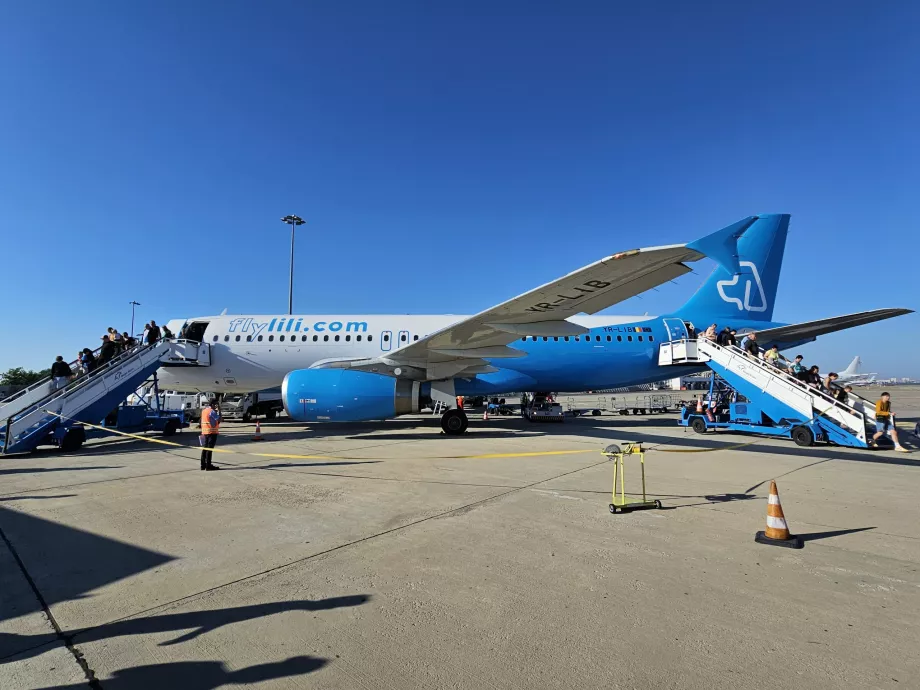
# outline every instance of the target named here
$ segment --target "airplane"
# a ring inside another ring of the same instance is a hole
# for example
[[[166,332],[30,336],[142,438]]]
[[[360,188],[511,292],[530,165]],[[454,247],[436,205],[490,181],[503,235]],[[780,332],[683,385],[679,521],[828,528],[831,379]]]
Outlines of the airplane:
[[[858,372],[861,365],[861,359],[857,354],[846,369],[838,373],[837,385],[845,384],[855,386],[865,386],[870,385],[875,382],[877,373],[873,372],[869,373],[865,372]]]
[[[761,347],[775,342],[786,348],[813,341],[817,336],[910,313],[910,309],[881,309],[790,325],[771,320],[790,218],[788,214],[752,215],[693,242],[624,251],[607,257],[472,316],[442,315],[225,315],[172,320],[166,325],[181,338],[209,345],[210,367],[165,367],[160,370],[160,386],[171,389],[221,392],[249,392],[281,387],[285,410],[293,420],[309,422],[383,420],[443,402],[442,429],[447,434],[463,434],[469,423],[464,411],[455,408],[455,396],[490,395],[515,391],[544,392],[562,390],[573,392],[632,386],[706,371],[701,364],[659,367],[657,350],[662,342],[686,338],[691,323],[701,331],[711,324],[728,325],[743,333],[757,330]],[[692,271],[688,264],[708,257],[717,263],[712,273],[680,309],[663,316],[596,315],[602,310]]]

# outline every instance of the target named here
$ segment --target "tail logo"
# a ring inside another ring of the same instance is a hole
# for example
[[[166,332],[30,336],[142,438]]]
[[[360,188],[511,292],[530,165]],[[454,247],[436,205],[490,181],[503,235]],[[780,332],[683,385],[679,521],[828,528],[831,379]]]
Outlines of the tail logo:
[[[730,280],[717,281],[717,289],[722,300],[730,304],[736,304],[740,311],[757,312],[765,312],[768,307],[766,296],[756,264],[749,261],[740,261],[739,266],[750,268],[751,274],[744,274],[746,278],[743,303],[741,298],[727,295],[725,289],[738,285],[740,276],[735,274]],[[751,305],[752,284],[759,293],[759,305]]]

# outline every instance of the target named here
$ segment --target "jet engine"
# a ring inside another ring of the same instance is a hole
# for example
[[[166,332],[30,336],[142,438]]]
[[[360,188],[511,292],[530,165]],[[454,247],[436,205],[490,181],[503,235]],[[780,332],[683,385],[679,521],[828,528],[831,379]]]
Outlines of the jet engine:
[[[354,421],[377,420],[419,412],[421,384],[417,381],[403,380],[384,375],[343,369],[306,369],[292,371],[285,376],[282,385],[282,400],[288,416],[297,421]]]

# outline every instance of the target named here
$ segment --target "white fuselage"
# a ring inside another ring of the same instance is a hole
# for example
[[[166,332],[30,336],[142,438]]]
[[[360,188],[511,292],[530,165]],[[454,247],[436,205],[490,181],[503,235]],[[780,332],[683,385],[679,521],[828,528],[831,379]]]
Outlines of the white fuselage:
[[[224,315],[171,321],[167,324],[172,333],[210,344],[210,367],[163,367],[159,373],[161,387],[184,391],[237,392],[259,391],[279,387],[287,372],[308,368],[324,360],[380,357],[389,352],[468,317],[461,315],[369,315],[347,316],[304,315],[284,316],[262,315]],[[587,327],[633,322],[655,317],[579,316],[569,320]]]

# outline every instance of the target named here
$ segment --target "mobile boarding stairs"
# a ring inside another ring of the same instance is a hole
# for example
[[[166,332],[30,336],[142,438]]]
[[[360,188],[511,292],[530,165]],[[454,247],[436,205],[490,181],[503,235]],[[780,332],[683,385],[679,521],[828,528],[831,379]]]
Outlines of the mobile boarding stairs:
[[[210,366],[210,348],[208,344],[185,340],[162,340],[152,344],[139,346],[112,359],[88,374],[70,381],[63,387],[57,389],[50,378],[40,381],[0,402],[0,454],[30,452],[39,445],[50,442],[58,444],[65,450],[80,446],[83,438],[82,428],[71,429],[80,423],[97,424],[162,366]]]
[[[700,432],[710,426],[729,428],[734,430],[792,437],[799,445],[810,445],[817,437],[841,446],[868,448],[866,420],[874,420],[874,405],[851,393],[847,405],[795,378],[784,370],[748,355],[735,346],[721,346],[711,341],[701,338],[696,340],[679,339],[661,344],[659,351],[659,366],[704,364],[762,413],[758,419],[745,419],[742,423],[712,424],[703,417]]]

